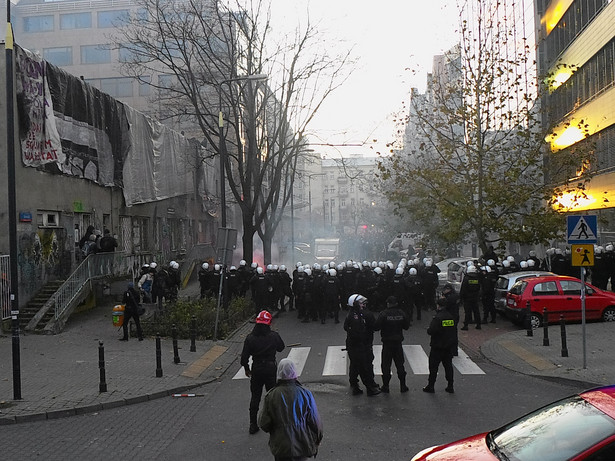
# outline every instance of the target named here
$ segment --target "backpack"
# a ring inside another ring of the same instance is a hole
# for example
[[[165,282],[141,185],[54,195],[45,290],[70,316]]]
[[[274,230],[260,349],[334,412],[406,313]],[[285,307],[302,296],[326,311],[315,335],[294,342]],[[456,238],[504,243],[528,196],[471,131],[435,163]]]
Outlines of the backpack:
[[[84,256],[87,256],[95,251],[91,248],[97,244],[93,241],[90,240],[85,242],[82,248],[82,252]]]

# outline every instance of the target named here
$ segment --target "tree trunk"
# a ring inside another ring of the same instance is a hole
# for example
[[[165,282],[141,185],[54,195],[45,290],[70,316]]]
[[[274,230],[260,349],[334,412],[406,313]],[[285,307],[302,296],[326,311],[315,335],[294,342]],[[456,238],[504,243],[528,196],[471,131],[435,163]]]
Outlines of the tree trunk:
[[[264,259],[264,263],[265,265],[273,263],[272,262],[272,238],[266,234],[265,238],[262,238],[263,249]]]
[[[243,248],[243,260],[244,258],[249,265],[253,262],[253,239],[256,229],[252,222],[252,216],[250,215],[242,214],[243,228],[242,244]]]

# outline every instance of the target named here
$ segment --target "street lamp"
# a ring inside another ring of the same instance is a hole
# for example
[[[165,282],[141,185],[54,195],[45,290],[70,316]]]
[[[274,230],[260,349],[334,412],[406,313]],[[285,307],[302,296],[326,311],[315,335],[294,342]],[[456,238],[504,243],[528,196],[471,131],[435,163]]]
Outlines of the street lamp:
[[[226,218],[226,196],[225,177],[226,153],[226,146],[223,128],[224,124],[224,119],[222,109],[222,85],[234,82],[243,81],[257,81],[266,80],[269,76],[266,74],[256,74],[252,75],[240,76],[228,79],[222,81],[217,84],[219,96],[219,115],[218,119],[219,131],[219,145],[220,167],[220,190],[221,212],[221,227],[226,228],[227,221]]]

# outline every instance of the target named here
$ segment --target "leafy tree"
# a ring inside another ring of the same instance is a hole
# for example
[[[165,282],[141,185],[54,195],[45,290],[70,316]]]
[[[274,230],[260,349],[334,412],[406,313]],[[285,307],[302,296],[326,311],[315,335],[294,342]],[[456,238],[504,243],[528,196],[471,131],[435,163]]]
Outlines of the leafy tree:
[[[123,51],[122,73],[156,88],[155,102],[160,106],[159,116],[181,122],[183,126],[196,127],[196,131],[186,128],[187,133],[204,139],[216,156],[222,154],[227,187],[241,212],[244,259],[252,260],[254,235],[257,231],[264,243],[266,263],[270,258],[271,241],[291,194],[295,173],[296,157],[303,154],[309,124],[327,96],[345,80],[350,51],[335,52],[323,44],[323,39],[314,25],[309,22],[288,34],[276,34],[267,0],[233,0],[226,2],[215,0],[136,0],[140,14],[125,18],[119,32],[113,38],[114,45]],[[167,77],[152,82],[145,76],[160,74]],[[219,111],[224,115],[223,129],[219,128]],[[257,80],[255,76],[267,76],[267,81]]]
[[[554,238],[564,230],[564,218],[551,206],[556,198],[574,185],[565,179],[575,177],[574,186],[584,183],[588,175],[587,171],[576,171],[591,154],[587,149],[563,152],[556,162],[547,164],[543,161],[549,130],[543,128],[538,95],[541,89],[531,71],[532,66],[530,50],[524,39],[519,41],[503,26],[484,0],[475,3],[476,15],[473,22],[461,21],[460,44],[445,55],[439,70],[429,77],[425,95],[413,89],[405,123],[405,149],[394,151],[390,157],[383,156],[379,166],[385,192],[400,214],[406,215],[444,243],[457,243],[471,238],[485,252],[490,245],[501,246],[508,240],[525,244],[542,243]]]

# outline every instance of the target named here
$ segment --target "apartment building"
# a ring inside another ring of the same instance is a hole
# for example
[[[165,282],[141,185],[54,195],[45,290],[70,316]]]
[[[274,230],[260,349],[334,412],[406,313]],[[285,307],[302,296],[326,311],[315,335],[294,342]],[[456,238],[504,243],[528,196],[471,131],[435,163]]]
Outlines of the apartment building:
[[[549,161],[556,162],[559,156],[584,144],[594,152],[592,165],[579,166],[579,170],[589,167],[594,175],[584,192],[578,195],[570,194],[559,201],[567,211],[599,214],[602,228],[598,231],[606,242],[615,236],[615,215],[612,209],[615,204],[615,30],[615,3],[610,0],[539,0],[537,4],[541,38],[538,43],[540,75],[548,76],[549,90],[542,103],[546,106],[544,123],[554,127],[554,135],[549,140],[550,144]]]

